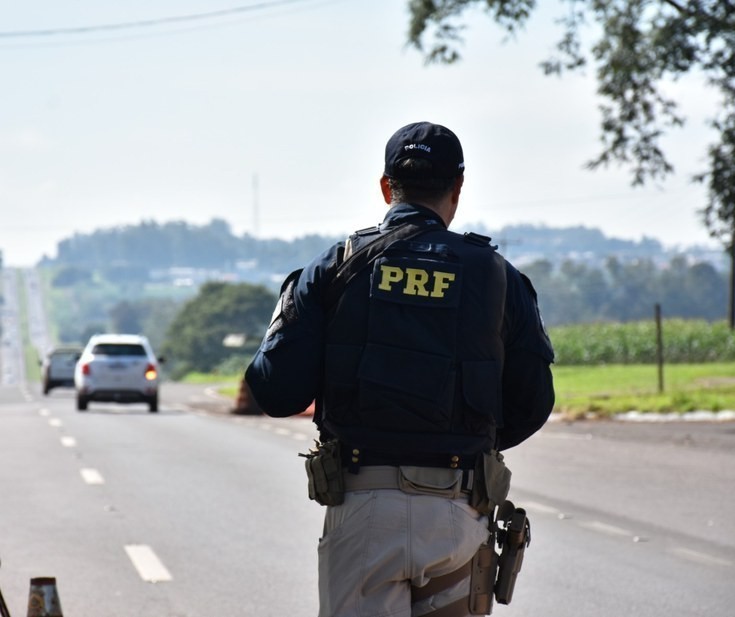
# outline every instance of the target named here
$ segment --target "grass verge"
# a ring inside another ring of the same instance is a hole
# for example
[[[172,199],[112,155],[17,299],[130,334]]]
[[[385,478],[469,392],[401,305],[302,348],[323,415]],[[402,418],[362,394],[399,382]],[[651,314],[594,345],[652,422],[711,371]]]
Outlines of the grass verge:
[[[658,391],[658,368],[654,365],[553,366],[553,370],[557,400],[555,410],[571,417],[580,417],[590,413],[605,416],[631,411],[652,412],[685,412],[699,410],[720,411],[726,409],[735,409],[735,363],[706,363],[702,364],[665,364],[663,375],[663,392]]]
[[[23,273],[18,278],[18,291],[20,324],[20,328],[22,335],[22,343],[26,380],[32,382],[39,382],[41,377],[38,352],[31,342],[29,332],[28,301]]]
[[[225,396],[235,399],[239,391],[240,383],[242,375],[223,375],[192,372],[187,374],[181,381],[184,383],[206,385],[210,385],[215,386],[218,393]]]

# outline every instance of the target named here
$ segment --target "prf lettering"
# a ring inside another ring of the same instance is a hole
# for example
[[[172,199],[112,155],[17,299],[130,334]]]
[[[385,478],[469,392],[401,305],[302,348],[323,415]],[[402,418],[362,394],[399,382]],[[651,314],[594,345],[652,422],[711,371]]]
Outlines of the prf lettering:
[[[435,271],[429,272],[425,270],[416,268],[402,268],[383,264],[380,266],[381,277],[378,289],[390,292],[395,284],[400,284],[402,288],[402,293],[407,295],[428,297],[443,298],[445,291],[455,279],[455,274],[450,272]]]

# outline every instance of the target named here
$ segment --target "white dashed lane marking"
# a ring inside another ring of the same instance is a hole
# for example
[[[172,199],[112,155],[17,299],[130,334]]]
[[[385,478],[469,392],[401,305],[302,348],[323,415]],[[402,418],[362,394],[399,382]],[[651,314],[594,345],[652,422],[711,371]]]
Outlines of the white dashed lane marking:
[[[556,516],[563,516],[562,512],[556,508],[543,504],[536,502],[524,502],[523,507],[530,513],[539,513],[548,514]]]
[[[86,483],[92,485],[100,485],[105,483],[103,476],[96,469],[88,468],[84,468],[80,470],[81,476]]]
[[[63,422],[60,419],[56,418],[50,418],[48,421],[49,425],[57,428],[63,426]]]
[[[62,446],[70,448],[76,447],[77,443],[75,438],[70,436],[64,436],[62,437],[61,438],[61,442]]]
[[[598,521],[588,521],[579,523],[580,526],[590,530],[599,532],[610,536],[629,537],[633,537],[632,533],[624,529]]]
[[[126,545],[124,548],[139,575],[144,581],[153,583],[170,581],[174,579],[158,557],[150,547],[146,545]]]

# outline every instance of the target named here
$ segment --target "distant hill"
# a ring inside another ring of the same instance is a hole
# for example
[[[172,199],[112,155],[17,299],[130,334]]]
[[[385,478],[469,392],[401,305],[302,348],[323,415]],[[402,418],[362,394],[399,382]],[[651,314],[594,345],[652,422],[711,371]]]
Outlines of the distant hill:
[[[670,258],[681,253],[682,249],[666,249],[657,239],[645,237],[638,241],[608,237],[600,229],[581,226],[555,228],[546,226],[523,224],[506,226],[496,231],[487,229],[483,224],[467,226],[461,230],[470,230],[491,236],[494,244],[498,245],[500,252],[518,266],[543,259],[555,262],[567,260],[583,261],[589,265],[600,265],[611,256],[623,261],[649,259],[659,263],[669,262]],[[686,254],[691,260],[711,262],[718,269],[726,268],[727,262],[724,251],[703,247],[692,246],[685,249]]]
[[[234,235],[226,222],[216,219],[200,227],[181,221],[162,224],[147,221],[139,225],[102,229],[86,234],[78,234],[59,242],[57,258],[46,258],[38,265],[54,269],[51,284],[59,293],[68,292],[75,302],[61,302],[67,318],[60,330],[83,341],[77,330],[112,321],[116,315],[131,311],[126,303],[141,302],[140,313],[171,312],[173,304],[195,295],[203,283],[213,280],[263,285],[277,293],[286,274],[303,265],[343,237],[309,235],[289,241]],[[608,237],[599,230],[582,226],[562,228],[515,224],[495,231],[476,224],[468,229],[491,237],[501,252],[530,277],[538,293],[539,300],[547,325],[601,321],[629,321],[651,318],[654,305],[661,304],[666,316],[712,320],[724,319],[727,306],[728,263],[724,252],[695,247],[668,250],[653,238],[634,241]]]
[[[256,282],[269,282],[303,265],[316,255],[344,237],[309,235],[290,240],[256,238],[247,234],[235,236],[226,220],[214,219],[206,225],[195,225],[182,221],[163,223],[145,222],[135,225],[100,229],[88,234],[77,234],[58,243],[56,258],[43,258],[40,265],[55,266],[94,267],[116,272],[118,276],[130,278],[146,277],[152,272],[176,270],[177,276],[186,276],[201,271],[230,272],[234,278]],[[514,225],[491,231],[480,223],[457,230],[470,230],[490,236],[503,254],[519,267],[542,259],[557,264],[570,260],[583,262],[588,266],[599,266],[612,256],[623,262],[644,259],[663,264],[681,251],[666,250],[659,241],[650,238],[634,241],[608,237],[598,229],[581,226],[561,228],[529,225]],[[724,269],[727,263],[723,252],[689,246],[686,251],[688,260],[709,262],[718,270]]]

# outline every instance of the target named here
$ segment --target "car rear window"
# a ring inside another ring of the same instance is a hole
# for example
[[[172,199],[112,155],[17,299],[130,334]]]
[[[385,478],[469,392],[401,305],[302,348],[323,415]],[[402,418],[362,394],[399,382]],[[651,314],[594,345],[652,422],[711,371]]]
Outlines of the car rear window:
[[[137,344],[122,344],[102,343],[94,346],[91,352],[95,355],[118,356],[147,356],[144,346]]]

